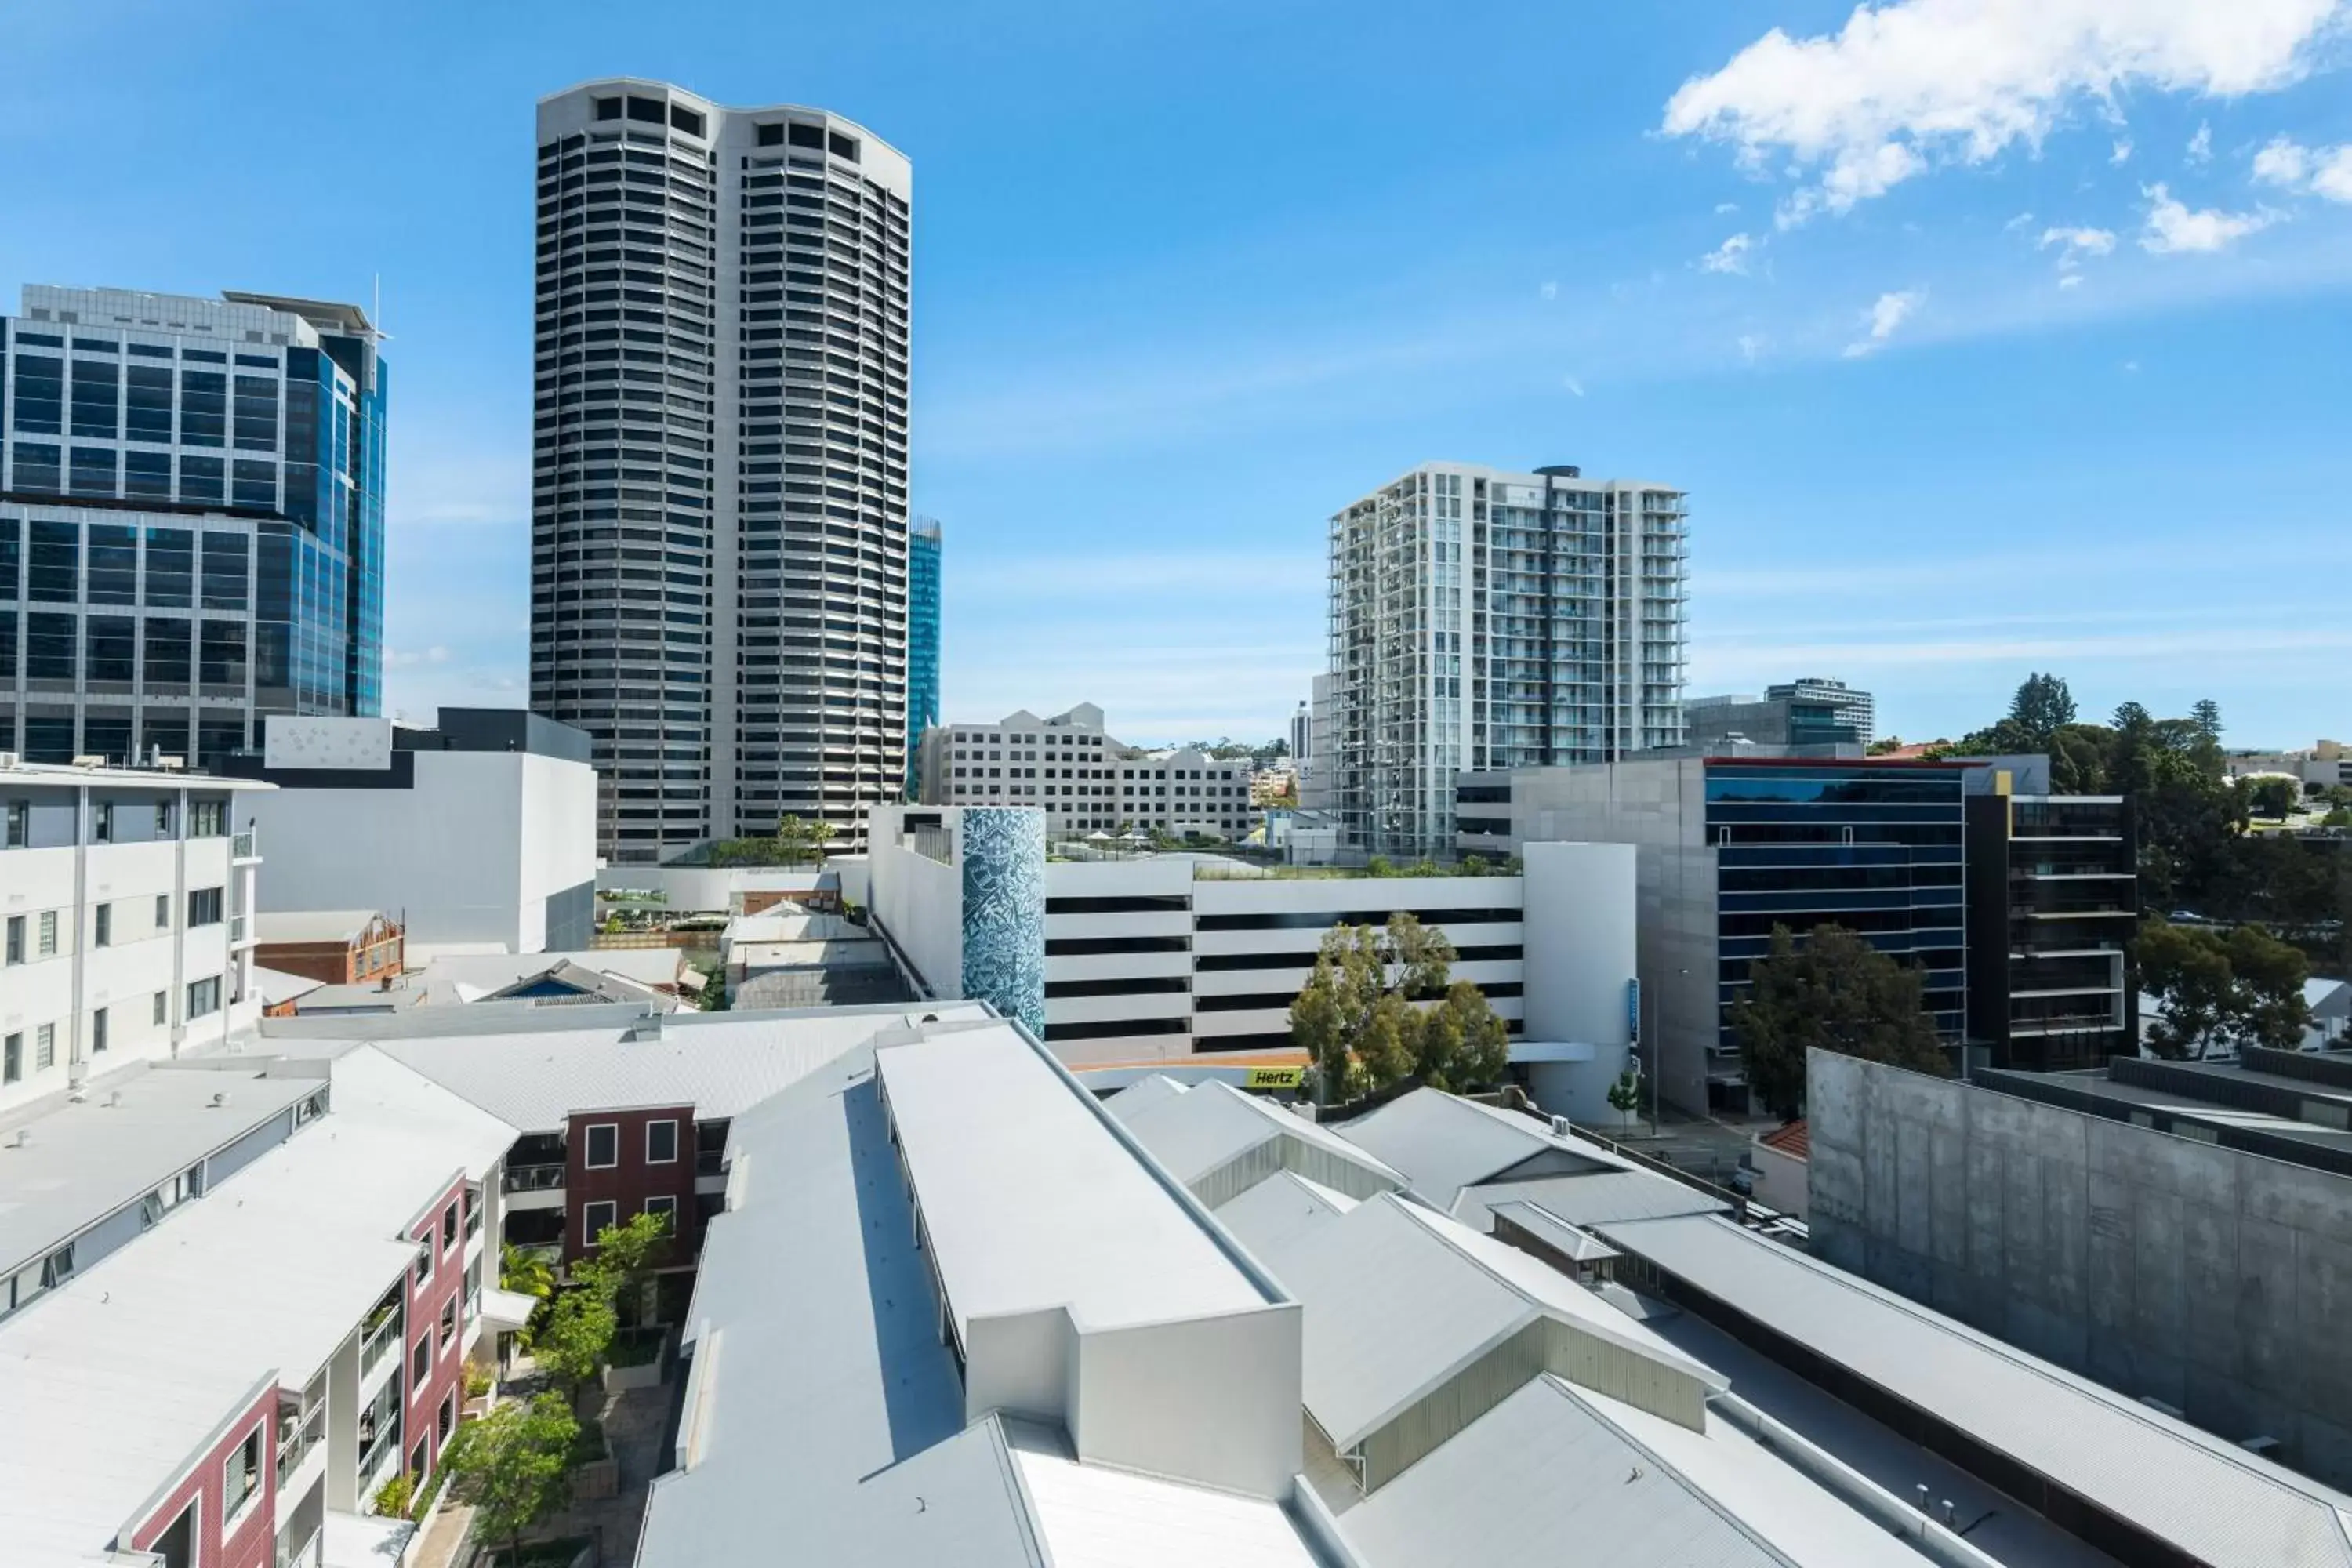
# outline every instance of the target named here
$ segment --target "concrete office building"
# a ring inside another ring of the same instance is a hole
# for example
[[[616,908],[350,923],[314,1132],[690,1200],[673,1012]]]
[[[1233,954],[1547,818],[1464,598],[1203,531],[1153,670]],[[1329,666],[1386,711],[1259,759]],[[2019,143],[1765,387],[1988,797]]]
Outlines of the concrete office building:
[[[589,732],[600,784],[597,844],[613,861],[656,862],[709,838],[768,832],[785,815],[828,821],[847,840],[869,804],[898,799],[905,785],[908,619],[908,406],[911,165],[865,129],[817,108],[728,109],[660,82],[620,78],[586,83],[541,100],[537,121],[537,274],[531,710]]]
[[[282,847],[260,890],[263,910],[283,913],[365,907],[400,921],[412,956],[450,948],[526,952],[587,948],[594,918],[596,777],[589,763],[589,739],[580,731],[516,709],[441,709],[436,729],[412,728],[383,719],[278,719],[268,724],[264,752],[234,760],[232,772],[278,785],[249,807],[266,841]]]
[[[924,738],[920,757],[920,801],[936,805],[1031,805],[1043,811],[1048,834],[1056,837],[1158,832],[1177,836],[1238,839],[1255,825],[1250,794],[1251,764],[1246,758],[1217,759],[1192,747],[1153,752],[1122,743],[1105,733],[1103,710],[1083,703],[1048,719],[1020,710],[994,724],[937,725]]]
[[[358,307],[238,292],[210,300],[130,291],[26,285],[21,315],[0,323],[0,750],[58,764],[88,754],[121,765],[158,753],[210,765],[252,742],[258,714],[374,714],[381,700],[386,375],[374,327]]]
[[[1298,763],[1299,806],[1302,811],[1329,812],[1333,809],[1336,760],[1332,746],[1338,722],[1338,684],[1334,677],[1326,674],[1314,677],[1305,726],[1294,722],[1294,731],[1303,731],[1310,749]]]
[[[1333,724],[1317,735],[1333,767],[1329,795],[1353,844],[1375,853],[1412,855],[1444,851],[1454,840],[1454,778],[1462,772],[1603,762],[1682,742],[1687,512],[1682,493],[1650,482],[1586,479],[1570,465],[1514,474],[1473,464],[1425,464],[1335,514],[1329,524],[1328,668],[1335,684]]]
[[[21,763],[0,762],[0,930],[5,930],[5,956],[0,956],[0,1110],[81,1086],[94,1074],[135,1062],[172,1058],[251,1023],[259,1007],[250,997],[255,933],[251,923],[259,847],[251,831],[231,825],[264,790],[248,784],[180,774]]]
[[[1128,1063],[1296,1060],[1287,1009],[1308,979],[1323,936],[1337,923],[1384,925],[1392,912],[1410,912],[1455,944],[1454,977],[1476,983],[1513,1033],[1513,1057],[1538,1098],[1595,1121],[1606,1118],[1605,1088],[1622,1068],[1632,1038],[1627,1003],[1634,963],[1633,851],[1621,845],[1531,844],[1528,876],[1273,878],[1225,858],[1174,854],[1102,861],[1049,861],[1043,866],[1041,908],[1028,913],[1042,923],[1044,1037],[1061,1060],[1087,1072]],[[961,809],[897,808],[876,814],[866,868],[871,919],[899,953],[921,995],[981,995],[967,974],[973,917],[1001,913],[996,878],[973,891]]]
[[[1632,844],[1639,847],[1642,1037],[1662,1098],[1690,1111],[1746,1108],[1748,1097],[1737,1039],[1725,1018],[1779,923],[1799,935],[1822,923],[1842,924],[1923,973],[1924,999],[1939,1033],[1957,1049],[1966,1041],[1992,1067],[2072,1067],[2130,1047],[2132,1008],[2121,965],[2137,900],[2128,805],[2119,798],[2049,795],[2047,760],[2039,756],[1919,761],[1769,755],[1643,757],[1601,766],[1461,776],[1457,847],[1497,858],[1552,838]]]
[[[1858,756],[1873,739],[1874,713],[1872,696],[1827,679],[1813,678],[1769,687],[1764,695],[1725,695],[1687,699],[1683,705],[1686,744],[1713,748],[1736,738],[1766,746],[1815,748],[1846,748]]]
[[[919,798],[919,746],[924,734],[940,722],[943,545],[941,528],[935,520],[919,519],[910,534],[908,577],[906,799]]]
[[[2342,1280],[2352,1254],[2352,1137],[2345,1132],[2352,1071],[2306,1078],[2292,1073],[2326,1058],[2264,1051],[2261,1067],[2116,1060],[2110,1075],[1984,1072],[1970,1082],[1937,1079],[1817,1051],[1811,1064],[1811,1202],[1813,1250],[1822,1258],[2014,1344],[2336,1486],[2352,1485],[2352,1353],[2339,1331]]]

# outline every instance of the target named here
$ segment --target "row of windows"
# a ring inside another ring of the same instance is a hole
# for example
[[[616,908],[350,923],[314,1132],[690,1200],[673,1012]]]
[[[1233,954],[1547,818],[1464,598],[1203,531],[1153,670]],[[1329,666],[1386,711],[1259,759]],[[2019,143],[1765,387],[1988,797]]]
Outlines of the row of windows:
[[[583,1165],[588,1169],[615,1168],[619,1161],[619,1126],[615,1123],[595,1123],[584,1127]],[[678,1122],[674,1120],[649,1121],[646,1125],[645,1163],[649,1164],[670,1163],[678,1160]]]
[[[173,458],[169,453],[79,447],[62,449],[58,445],[16,439],[11,445],[10,490],[22,495],[68,495],[111,499],[145,500],[192,506],[232,506],[241,510],[268,511],[278,510],[279,467],[274,460],[217,458],[185,454],[178,459],[178,484],[173,485]],[[316,468],[298,465],[315,479]]]
[[[295,629],[284,624],[263,624],[251,628],[243,621],[202,620],[151,616],[143,621],[126,616],[30,613],[24,616],[22,672],[29,681],[163,686],[244,686],[249,670],[265,688],[290,683]],[[18,667],[17,616],[0,610],[0,691],[13,687]]]
[[[281,380],[274,376],[185,370],[177,374],[176,425],[173,371],[169,368],[84,360],[67,361],[19,352],[14,358],[13,427],[17,432],[170,444],[176,435],[181,444],[276,452],[278,443]]]
[[[58,1024],[49,1022],[0,1035],[0,1086],[16,1085],[30,1075],[53,1070],[58,1059]],[[221,978],[214,975],[187,985],[184,1020],[191,1022],[219,1011]],[[111,1050],[114,1020],[119,1004],[92,1009],[87,1040],[93,1058]],[[169,992],[157,990],[149,1000],[149,1023],[152,1029],[169,1026]],[[0,1312],[4,1312],[14,1301],[0,1301]],[[67,1267],[70,1268],[69,1249]]]

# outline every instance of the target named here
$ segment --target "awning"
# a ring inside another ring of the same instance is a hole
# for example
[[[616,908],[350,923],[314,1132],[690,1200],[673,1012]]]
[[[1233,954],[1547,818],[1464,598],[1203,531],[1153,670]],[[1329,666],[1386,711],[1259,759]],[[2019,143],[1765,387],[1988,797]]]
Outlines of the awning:
[[[494,1331],[510,1331],[521,1329],[538,1304],[539,1299],[530,1294],[486,1287],[481,1293],[480,1317],[485,1326]]]

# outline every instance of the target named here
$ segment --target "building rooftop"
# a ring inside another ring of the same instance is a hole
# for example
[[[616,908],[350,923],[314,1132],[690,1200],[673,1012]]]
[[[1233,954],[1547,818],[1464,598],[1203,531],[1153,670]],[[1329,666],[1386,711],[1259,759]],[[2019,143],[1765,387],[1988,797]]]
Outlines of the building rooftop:
[[[251,1072],[195,1072],[139,1067],[91,1080],[81,1101],[49,1096],[0,1121],[0,1277],[47,1253],[97,1220],[142,1198],[317,1092],[320,1083],[262,1078],[258,1063]]]
[[[1835,1366],[1937,1417],[2087,1502],[2132,1522],[2195,1561],[2220,1568],[2273,1568],[2277,1564],[2352,1564],[2352,1500],[2179,1421],[1717,1216],[1692,1215],[1604,1226],[1605,1239],[1811,1350]]]
[[[1077,1323],[1096,1330],[1259,1308],[1278,1298],[1241,1268],[1215,1229],[1159,1183],[1109,1129],[1113,1125],[1087,1095],[1058,1075],[1023,1069],[1034,1047],[1007,1026],[878,1051],[878,1075],[952,1313],[962,1328],[978,1319],[1062,1307]],[[1016,1126],[1024,1135],[1009,1141],[1003,1130]]]
[[[266,783],[184,770],[144,769],[107,766],[87,767],[19,761],[0,767],[0,779],[23,785],[89,785],[119,788],[194,789],[205,791],[265,790],[275,787]]]
[[[910,1026],[923,1018],[977,1020],[989,1016],[982,1003],[946,1003],[866,1008],[825,1008],[796,1013],[677,1014],[572,1028],[542,1027],[509,1033],[457,1032],[379,1039],[377,1049],[526,1132],[558,1131],[574,1110],[692,1104],[701,1119],[732,1118],[880,1034]],[[269,1021],[249,1050],[295,1057],[339,1055],[353,1047],[350,1037],[305,1037],[299,1018]],[[472,1009],[441,1009],[464,1020]]]
[[[1430,1089],[1419,1089],[1337,1128],[1343,1137],[1407,1175],[1411,1192],[1439,1209],[1454,1212],[1465,1189],[1496,1181],[1527,1182],[1543,1176],[1614,1173],[1634,1169],[1631,1163],[1573,1134],[1554,1132],[1535,1118]]]
[[[1255,1148],[1277,1138],[1295,1140],[1357,1170],[1372,1184],[1402,1190],[1406,1178],[1361,1148],[1327,1128],[1227,1083],[1212,1081],[1188,1087],[1160,1076],[1118,1091],[1104,1104],[1178,1181],[1188,1184]],[[1146,1089],[1156,1082],[1166,1089]]]
[[[478,1179],[505,1152],[516,1132],[376,1053],[362,1049],[333,1064],[331,1110],[253,1162],[220,1188],[166,1215],[154,1228],[0,1324],[0,1409],[40,1413],[40,1419],[0,1422],[0,1534],[12,1565],[47,1554],[61,1562],[94,1558],[226,1420],[271,1385],[303,1388],[416,1258],[416,1245],[402,1237],[418,1220],[419,1197],[464,1176]],[[219,1082],[221,1072],[160,1068],[154,1075]]]
[[[327,910],[279,910],[257,912],[253,919],[257,942],[265,944],[357,942],[371,924],[383,917],[380,910],[355,909]]]

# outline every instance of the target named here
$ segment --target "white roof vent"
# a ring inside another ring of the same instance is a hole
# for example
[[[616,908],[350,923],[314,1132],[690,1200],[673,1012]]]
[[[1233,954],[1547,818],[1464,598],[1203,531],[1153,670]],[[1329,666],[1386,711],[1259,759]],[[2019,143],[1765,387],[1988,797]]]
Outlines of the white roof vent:
[[[106,767],[106,759],[103,755],[85,754],[75,756],[70,763],[73,767],[83,769],[97,769]]]

